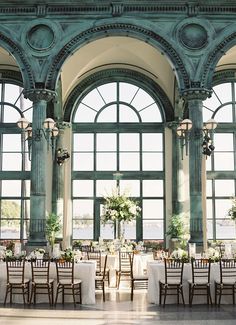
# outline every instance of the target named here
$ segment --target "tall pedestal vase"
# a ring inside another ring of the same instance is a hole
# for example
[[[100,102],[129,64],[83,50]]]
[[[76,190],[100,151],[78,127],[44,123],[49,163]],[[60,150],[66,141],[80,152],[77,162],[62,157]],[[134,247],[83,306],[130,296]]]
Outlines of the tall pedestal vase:
[[[124,227],[123,221],[116,220],[115,223],[115,239],[119,239],[120,240],[124,235],[124,229],[123,225]]]

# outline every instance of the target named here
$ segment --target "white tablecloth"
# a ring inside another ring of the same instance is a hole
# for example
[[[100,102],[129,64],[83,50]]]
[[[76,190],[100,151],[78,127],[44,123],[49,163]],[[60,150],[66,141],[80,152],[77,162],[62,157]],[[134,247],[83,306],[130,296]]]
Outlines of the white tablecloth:
[[[82,304],[95,304],[95,277],[96,263],[93,261],[83,261],[75,264],[75,277],[82,280]],[[6,263],[0,261],[0,302],[4,302],[5,295],[6,289]],[[56,287],[57,283],[56,278],[56,268],[55,263],[52,262],[50,265],[50,278],[55,279],[54,286],[54,292],[56,292]],[[25,277],[31,279],[31,265],[27,261],[25,272]],[[37,295],[37,302],[48,302],[48,295]],[[14,295],[13,302],[18,303],[23,303],[22,295]],[[61,301],[61,294],[58,298],[58,303],[62,302]],[[65,299],[69,299],[71,297],[66,296]],[[9,295],[8,298],[9,300]]]
[[[153,255],[151,254],[134,254],[133,269],[133,271],[135,276],[140,275],[144,275],[144,272],[147,268],[147,262],[153,259]],[[110,272],[110,286],[113,287],[116,285],[116,272],[119,268],[119,255],[117,254],[113,254],[115,255],[108,254],[107,261],[107,268],[109,268]],[[102,255],[102,266],[104,265],[105,255]]]
[[[149,302],[152,303],[159,304],[159,281],[160,279],[164,280],[165,277],[164,264],[162,261],[155,261],[151,262],[148,262],[148,270],[147,268],[148,276],[148,290],[147,297]],[[189,303],[188,294],[188,280],[190,280],[192,275],[191,268],[191,264],[187,263],[184,265],[183,280],[183,287],[185,303],[187,304]],[[214,280],[219,279],[220,275],[219,263],[212,263],[211,268],[211,275],[210,279],[211,287],[211,296],[214,304]],[[193,304],[206,304],[206,296],[194,296],[193,300]],[[228,303],[232,304],[232,296],[222,296],[221,303]],[[167,296],[166,303],[177,303],[176,296]],[[180,302],[182,301],[180,297]]]

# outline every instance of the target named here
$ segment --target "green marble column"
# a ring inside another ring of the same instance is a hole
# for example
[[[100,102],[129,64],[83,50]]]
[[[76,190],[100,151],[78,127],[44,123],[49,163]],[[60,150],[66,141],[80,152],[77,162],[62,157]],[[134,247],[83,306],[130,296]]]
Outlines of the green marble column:
[[[210,96],[210,91],[201,89],[192,89],[185,93],[185,98],[187,99],[188,105],[189,118],[192,122],[192,128],[190,133],[189,142],[189,177],[190,191],[189,195],[190,201],[190,243],[196,243],[198,247],[203,247],[203,207],[202,202],[207,198],[203,198],[202,187],[202,148],[203,134],[202,130],[203,126],[203,121],[202,112],[203,100]]]
[[[25,97],[30,99],[33,103],[33,112],[32,133],[31,178],[30,207],[30,231],[27,246],[46,246],[47,243],[45,231],[46,203],[46,164],[47,146],[47,142],[42,131],[43,127],[43,123],[46,117],[47,102],[55,98],[55,92],[41,89],[36,89],[25,92]]]

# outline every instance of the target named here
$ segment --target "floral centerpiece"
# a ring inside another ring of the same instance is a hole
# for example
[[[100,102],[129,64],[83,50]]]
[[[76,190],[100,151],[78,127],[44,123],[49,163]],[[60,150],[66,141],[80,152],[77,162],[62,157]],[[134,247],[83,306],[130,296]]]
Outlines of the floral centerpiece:
[[[187,251],[184,250],[180,248],[179,248],[175,250],[174,250],[171,255],[171,259],[172,258],[176,260],[179,260],[185,263],[188,263],[189,261],[189,257]]]
[[[116,230],[117,232],[116,237],[120,238],[121,234],[121,230],[120,228],[121,222],[130,222],[136,218],[140,213],[141,209],[138,205],[136,201],[131,199],[126,194],[122,194],[114,193],[110,196],[104,197],[105,201],[104,208],[103,206],[102,223],[105,224],[111,221],[115,226],[116,224]]]

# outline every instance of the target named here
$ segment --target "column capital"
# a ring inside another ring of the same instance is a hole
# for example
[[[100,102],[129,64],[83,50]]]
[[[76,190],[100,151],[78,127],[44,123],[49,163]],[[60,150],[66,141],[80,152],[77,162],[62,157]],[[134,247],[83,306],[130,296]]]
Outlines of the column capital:
[[[190,89],[186,89],[182,90],[181,95],[184,99],[188,101],[191,100],[204,100],[210,97],[211,97],[212,92],[213,91],[205,88],[188,88]]]
[[[32,89],[24,90],[24,97],[29,99],[33,102],[38,102],[36,101],[44,100],[48,102],[51,101],[55,102],[56,100],[57,94],[55,91],[46,89],[39,89],[36,88]]]

